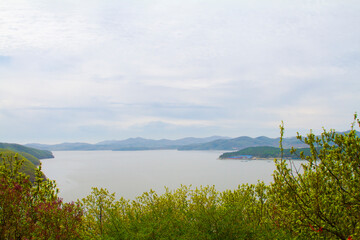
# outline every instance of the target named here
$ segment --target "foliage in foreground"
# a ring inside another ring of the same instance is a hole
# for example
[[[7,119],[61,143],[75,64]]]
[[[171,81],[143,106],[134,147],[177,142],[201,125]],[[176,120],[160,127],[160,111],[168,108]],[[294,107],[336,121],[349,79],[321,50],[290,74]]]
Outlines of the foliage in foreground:
[[[275,160],[277,168],[274,173],[274,182],[269,185],[260,182],[255,185],[242,185],[236,190],[219,193],[212,187],[205,187],[193,189],[184,186],[174,191],[167,190],[165,194],[159,195],[152,191],[145,193],[132,202],[122,198],[116,201],[114,194],[110,194],[107,190],[94,188],[92,194],[81,201],[84,212],[84,227],[83,231],[85,239],[345,239],[360,239],[360,140],[354,129],[355,120],[360,125],[359,121],[356,116],[351,131],[344,134],[338,134],[333,130],[325,131],[318,137],[311,133],[304,138],[298,135],[298,139],[302,141],[309,146],[311,154],[297,153],[304,162],[301,169],[296,169],[292,162],[284,160],[282,155],[280,160]],[[283,154],[282,142],[283,126],[280,126],[281,130],[280,150]]]
[[[335,130],[325,131],[318,137],[311,133],[305,138],[298,136],[299,139],[309,145],[311,152],[311,156],[305,156],[301,154],[302,159],[308,161],[302,167],[302,172],[298,172],[293,166],[288,166],[287,162],[283,160],[276,161],[277,169],[274,174],[274,181],[271,185],[270,190],[270,195],[276,209],[275,217],[282,228],[290,229],[296,236],[307,236],[320,237],[326,239],[330,238],[339,239],[360,239],[360,140],[354,129],[355,122],[360,125],[359,121],[356,116],[350,132],[343,135],[335,133]],[[283,133],[283,128],[281,125],[281,133]]]
[[[84,219],[83,231],[85,239],[278,239],[286,239],[290,236],[288,232],[273,228],[269,214],[265,206],[266,198],[266,187],[263,183],[256,185],[244,185],[233,191],[218,192],[212,187],[204,187],[193,189],[184,185],[174,191],[166,190],[165,194],[159,195],[152,191],[145,193],[132,202],[122,198],[116,202],[113,194],[109,194],[107,190],[94,188],[92,194],[82,200],[83,207],[86,213]]]
[[[16,161],[21,161],[22,163],[20,168],[19,171],[29,176],[30,181],[33,182],[35,181],[36,173],[36,166],[21,154],[21,155],[13,151],[5,149],[0,149],[1,156],[0,157],[0,165],[6,166],[9,169],[13,169],[16,164]]]
[[[243,184],[236,189],[219,192],[209,186],[192,189],[191,187],[183,186],[173,191],[167,189],[165,194],[159,195],[152,191],[146,193],[132,201],[122,198],[118,200],[105,189],[94,188],[90,195],[74,204],[64,204],[57,197],[54,182],[42,180],[40,169],[35,185],[31,184],[27,177],[17,172],[22,162],[16,161],[15,167],[10,170],[4,166],[0,168],[0,239],[345,239],[360,239],[360,140],[354,129],[355,121],[350,132],[342,135],[336,133],[332,130],[324,132],[318,137],[311,133],[305,138],[297,137],[309,146],[312,155],[299,154],[304,161],[301,169],[297,169],[290,162],[283,159],[275,160],[277,168],[274,173],[274,182],[268,185],[261,182],[255,185]],[[355,117],[356,122],[360,125],[359,120]],[[283,126],[281,126],[281,137],[283,132]]]
[[[34,184],[30,181],[29,176],[21,172],[19,172],[24,160],[13,154],[0,153],[0,158],[2,162],[0,165],[0,239],[78,239],[80,236],[78,231],[82,216],[82,211],[77,204],[71,203],[64,203],[57,196],[57,191],[54,181],[43,180],[43,175],[40,167],[36,171],[36,178]]]

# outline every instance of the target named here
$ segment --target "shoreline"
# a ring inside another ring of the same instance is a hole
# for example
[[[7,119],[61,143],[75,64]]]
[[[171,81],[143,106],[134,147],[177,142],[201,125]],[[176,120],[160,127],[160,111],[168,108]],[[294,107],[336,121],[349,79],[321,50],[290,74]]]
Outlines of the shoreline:
[[[253,157],[255,158],[247,158],[249,159],[243,158],[217,158],[220,160],[239,160],[246,161],[259,160],[263,160],[270,161],[268,160],[274,161],[276,159],[280,160],[282,158],[259,158]],[[291,161],[304,161],[303,159],[297,158],[283,158],[284,160]]]

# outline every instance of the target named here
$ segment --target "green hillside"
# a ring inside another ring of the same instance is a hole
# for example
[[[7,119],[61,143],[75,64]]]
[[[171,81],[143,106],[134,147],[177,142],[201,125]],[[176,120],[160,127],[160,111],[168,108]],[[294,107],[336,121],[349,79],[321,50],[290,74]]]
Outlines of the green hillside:
[[[227,159],[236,158],[240,156],[250,156],[256,158],[280,158],[281,156],[280,148],[274,147],[263,146],[259,147],[249,147],[238,151],[232,152],[223,153],[219,158],[222,159]],[[298,148],[296,154],[289,153],[291,149],[284,149],[283,156],[285,158],[289,158],[296,159],[300,158],[299,156],[300,152],[304,152],[305,157],[306,156],[310,155],[310,149],[308,148]]]
[[[40,165],[40,160],[36,157],[28,153],[24,152],[19,152],[19,154],[26,158],[28,160],[36,166]]]
[[[53,153],[52,155],[51,151],[35,149],[36,148],[27,147],[19,144],[1,143],[0,144],[0,148],[2,149],[6,149],[11,150],[15,152],[17,152],[23,155],[29,154],[38,159],[53,158],[54,158]],[[37,161],[32,158],[33,159],[29,159],[30,161],[34,161],[35,166],[36,165],[40,164],[38,163],[36,164]]]
[[[17,153],[17,155],[20,160],[24,160],[24,161],[21,168],[20,167],[20,171],[30,176],[30,181],[34,182],[33,181],[35,180],[35,176],[36,166],[26,158],[20,154],[15,152],[11,150],[5,149],[0,149],[0,164],[2,165],[6,164],[7,167],[13,167],[13,158]],[[25,154],[28,155],[30,154]]]

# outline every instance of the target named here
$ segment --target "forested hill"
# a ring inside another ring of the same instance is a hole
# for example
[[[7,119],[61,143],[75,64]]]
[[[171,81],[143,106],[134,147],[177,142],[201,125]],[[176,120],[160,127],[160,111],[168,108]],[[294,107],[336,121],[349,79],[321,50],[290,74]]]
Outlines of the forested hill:
[[[16,155],[19,160],[23,160],[23,163],[20,169],[20,172],[22,172],[28,175],[31,182],[32,180],[32,183],[35,179],[36,165],[27,157],[32,156],[32,158],[36,158],[35,157],[29,154],[25,157],[26,154],[20,154],[14,151],[6,149],[0,149],[0,165],[4,165],[7,167],[11,167],[14,163],[14,155],[15,157]]]
[[[179,147],[178,150],[239,150],[251,147],[269,146],[270,147],[278,147],[280,138],[271,138],[263,136],[253,138],[246,136],[236,138],[228,139],[221,139],[205,143],[199,144],[193,144]],[[290,137],[288,138],[283,138],[283,148],[290,148],[292,147],[296,148],[303,148],[308,146],[303,143],[295,137]],[[339,132],[339,134],[349,133],[349,131],[344,132]],[[360,136],[360,132],[357,132],[357,135]]]
[[[251,147],[240,150],[239,151],[223,153],[219,158],[222,159],[232,159],[243,158],[247,159],[260,158],[279,158],[281,157],[281,153],[280,148],[274,147],[263,146],[259,147]],[[283,158],[299,159],[300,152],[304,152],[305,157],[310,155],[310,148],[298,148],[295,154],[290,153],[290,149],[284,149],[283,154]]]
[[[24,146],[19,144],[5,143],[0,143],[0,148],[2,149],[6,149],[11,150],[15,152],[17,152],[21,154],[25,157],[27,158],[30,157],[26,154],[29,154],[39,159],[51,158],[55,158],[54,157],[51,151],[44,150],[40,150],[35,148]]]
[[[54,158],[52,152],[44,150],[41,150],[29,147],[24,146],[19,144],[5,143],[0,143],[0,164],[7,166],[12,166],[14,157],[15,156],[24,161],[20,170],[22,172],[30,176],[30,181],[34,182],[35,178],[35,172],[37,167],[40,163],[39,159]]]
[[[248,137],[246,136],[230,139],[222,139],[202,144],[195,144],[179,147],[178,150],[226,150],[243,149],[249,147],[265,146],[278,147],[279,145],[279,138],[270,138],[263,136],[255,138]],[[295,137],[289,138],[283,138],[283,146],[286,148],[297,147],[295,148],[305,147],[306,145],[301,142]]]

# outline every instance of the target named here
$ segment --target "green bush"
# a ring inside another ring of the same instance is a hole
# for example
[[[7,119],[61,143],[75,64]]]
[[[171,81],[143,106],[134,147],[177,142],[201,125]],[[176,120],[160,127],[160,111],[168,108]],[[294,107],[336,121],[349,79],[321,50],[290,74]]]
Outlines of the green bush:
[[[35,183],[33,183],[29,180],[29,176],[20,171],[25,160],[19,157],[15,154],[0,153],[0,158],[4,162],[0,166],[0,239],[78,239],[80,236],[78,231],[82,218],[82,211],[77,204],[71,203],[64,203],[57,196],[57,191],[54,181],[43,180],[43,175],[40,168],[36,169]]]
[[[302,159],[306,161],[302,166],[301,171],[297,171],[292,165],[281,159],[277,162],[277,169],[274,174],[274,181],[271,185],[271,192],[270,196],[276,210],[274,212],[274,218],[279,227],[285,228],[291,230],[295,236],[304,237],[310,237],[320,239],[360,239],[360,140],[354,128],[356,122],[360,125],[359,121],[356,115],[350,132],[343,134],[338,134],[334,130],[326,131],[325,129],[321,136],[315,136],[312,132],[304,138],[298,134],[298,138],[309,146],[311,150],[311,156],[305,156],[301,154]],[[283,126],[281,126],[281,133],[283,133]]]

